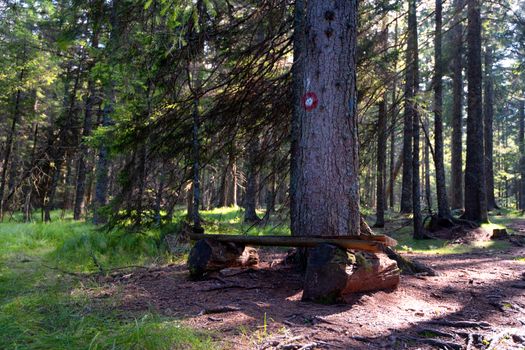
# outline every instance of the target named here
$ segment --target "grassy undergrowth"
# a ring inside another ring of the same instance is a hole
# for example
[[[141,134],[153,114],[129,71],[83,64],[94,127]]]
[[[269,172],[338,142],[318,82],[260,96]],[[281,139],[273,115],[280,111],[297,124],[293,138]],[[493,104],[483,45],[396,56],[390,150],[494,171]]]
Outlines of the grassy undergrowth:
[[[470,244],[453,244],[449,241],[441,239],[436,239],[414,240],[412,236],[413,230],[411,225],[403,227],[391,232],[388,226],[384,229],[377,229],[376,233],[384,233],[396,239],[398,243],[396,250],[400,251],[429,254],[462,254],[482,250],[505,250],[511,246],[507,241],[486,241],[474,242]],[[490,223],[484,224],[480,227],[490,232],[494,229],[501,229],[506,228],[510,234],[513,230],[506,226],[513,220],[522,218],[521,213],[515,210],[501,209],[490,214]],[[388,213],[389,218],[396,218],[396,214]]]
[[[181,326],[177,320],[165,318],[153,312],[131,315],[118,310],[118,301],[109,299],[95,302],[89,297],[89,291],[97,287],[95,282],[73,276],[64,271],[77,273],[92,272],[102,269],[108,270],[115,266],[138,265],[166,262],[170,259],[159,243],[160,232],[152,231],[140,234],[127,234],[117,231],[109,233],[96,231],[90,224],[55,219],[52,223],[4,223],[0,224],[0,349],[209,349],[214,347],[208,335],[197,333]]]
[[[60,213],[54,213],[53,222],[49,224],[37,222],[32,223],[8,222],[0,224],[0,349],[209,349],[215,346],[209,335],[199,333],[183,327],[177,320],[166,318],[152,312],[129,314],[118,309],[118,301],[108,298],[103,301],[90,299],[91,292],[99,287],[93,280],[74,276],[79,273],[108,272],[113,268],[131,265],[161,264],[173,261],[174,257],[166,253],[162,238],[164,234],[176,232],[179,226],[175,224],[167,226],[162,230],[154,229],[139,233],[128,233],[116,230],[109,232],[98,231],[90,224],[72,221],[69,215],[60,220]],[[258,235],[289,235],[288,218],[276,217],[265,225],[248,225],[243,223],[243,210],[239,208],[219,208],[201,212],[206,233],[224,233]],[[454,254],[470,252],[479,249],[504,249],[508,247],[507,242],[495,241],[483,242],[472,245],[452,245],[443,240],[412,240],[412,228],[408,226],[391,233],[387,227],[385,233],[390,234],[399,241],[398,250],[432,254]],[[491,217],[491,228],[504,228],[509,221],[518,218],[520,213],[507,212]],[[186,213],[182,209],[177,212],[176,220],[181,220]]]
[[[272,219],[265,224],[256,225],[248,224],[243,222],[244,216],[244,209],[240,207],[222,207],[200,212],[204,228],[206,233],[215,234],[230,234],[265,235],[290,235],[289,220],[287,217],[272,216]],[[186,213],[184,208],[176,212],[179,219],[183,219]],[[258,211],[259,217],[263,219],[264,211]]]

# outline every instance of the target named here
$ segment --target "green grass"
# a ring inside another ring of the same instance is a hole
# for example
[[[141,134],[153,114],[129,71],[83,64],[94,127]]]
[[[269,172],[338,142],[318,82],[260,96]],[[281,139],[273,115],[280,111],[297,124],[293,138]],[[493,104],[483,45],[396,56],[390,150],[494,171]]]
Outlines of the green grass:
[[[270,220],[267,225],[256,225],[246,224],[243,222],[244,214],[244,209],[239,207],[224,207],[222,208],[216,208],[209,211],[202,211],[201,216],[203,220],[203,226],[206,233],[215,234],[245,234],[258,236],[263,235],[290,235],[290,231],[287,218],[282,220],[276,219]],[[264,211],[258,211],[259,218],[263,218]]]
[[[439,239],[415,240],[412,237],[412,231],[408,232],[403,232],[392,235],[398,242],[397,250],[417,253],[432,254],[439,254],[443,255],[452,254],[460,254],[469,253],[481,249],[485,249],[502,250],[506,249],[511,245],[507,242],[503,241],[488,241],[474,242],[470,244],[452,244],[448,241]]]
[[[109,233],[96,231],[90,224],[56,220],[49,224],[35,223],[0,223],[0,349],[209,349],[214,347],[210,337],[183,327],[178,320],[163,317],[153,312],[130,314],[118,310],[118,300],[106,299],[95,302],[89,295],[98,286],[94,281],[75,277],[55,269],[78,273],[98,271],[100,267],[107,270],[119,266],[168,262],[170,258],[165,252],[159,238],[161,234],[157,231],[129,234],[117,231]]]

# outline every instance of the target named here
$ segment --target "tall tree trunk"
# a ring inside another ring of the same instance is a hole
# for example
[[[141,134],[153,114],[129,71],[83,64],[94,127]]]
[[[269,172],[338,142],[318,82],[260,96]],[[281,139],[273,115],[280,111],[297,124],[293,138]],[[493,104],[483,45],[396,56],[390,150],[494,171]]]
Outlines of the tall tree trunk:
[[[521,100],[519,106],[519,129],[518,142],[520,150],[520,186],[519,193],[520,191],[519,209],[525,210],[525,100]],[[506,191],[508,191],[507,179],[505,179],[506,183]],[[506,193],[506,197],[509,195]]]
[[[484,140],[485,162],[486,189],[487,191],[487,210],[492,210],[498,207],[495,199],[494,188],[494,177],[493,154],[493,119],[494,111],[493,107],[494,101],[494,90],[492,74],[493,57],[492,48],[488,46],[485,53],[485,77],[484,86],[485,90],[484,99]]]
[[[413,161],[412,157],[413,153],[413,143],[414,95],[414,78],[415,74],[414,67],[414,53],[416,49],[412,36],[414,35],[411,25],[418,25],[416,24],[411,24],[411,13],[414,0],[409,0],[409,15],[408,34],[406,56],[405,96],[404,97],[404,115],[403,138],[403,168],[402,179],[401,202],[400,213],[410,213],[413,209],[413,205],[412,201],[413,197],[412,191],[413,189]]]
[[[430,172],[430,144],[425,139],[423,143],[424,145],[424,152],[423,156],[424,166],[423,164],[424,172],[424,178],[425,194],[426,208],[428,213],[432,213],[432,195],[431,191]],[[424,127],[427,132],[429,129],[429,120],[428,115],[425,115]]]
[[[66,160],[66,172],[64,180],[64,186],[63,201],[62,206],[61,219],[65,219],[66,211],[71,209],[70,196],[72,182],[73,172],[72,165],[73,161],[72,156],[68,154]]]
[[[95,80],[91,73],[95,62],[91,60],[87,66],[88,81],[87,88],[87,95],[85,103],[85,108],[82,135],[82,139],[80,144],[79,155],[77,166],[77,175],[75,193],[75,199],[73,211],[73,216],[74,220],[80,220],[83,211],[85,206],[86,184],[86,175],[92,171],[90,163],[87,161],[90,153],[90,149],[86,143],[86,139],[91,135],[93,123],[93,113],[96,101],[96,85]],[[98,0],[94,5],[94,9],[90,19],[92,25],[91,46],[94,49],[98,48],[99,42],[100,19],[103,2]]]
[[[61,174],[63,164],[67,155],[65,150],[72,144],[71,140],[72,136],[69,134],[74,126],[75,106],[77,93],[80,83],[80,79],[82,71],[82,59],[79,63],[77,68],[73,85],[71,92],[69,92],[69,82],[65,85],[64,102],[65,111],[64,120],[64,124],[60,126],[58,141],[52,153],[53,166],[50,167],[50,172],[48,173],[51,178],[50,186],[48,188],[47,195],[47,199],[44,204],[44,221],[47,222],[51,221],[51,216],[50,211],[55,208],[55,198]],[[52,140],[56,139],[50,132],[50,136]]]
[[[16,132],[16,128],[21,114],[21,98],[22,92],[19,88],[15,94],[14,109],[12,119],[11,127],[7,136],[5,147],[2,171],[0,181],[0,221],[3,220],[3,216],[5,204],[4,201],[4,196],[7,179],[8,169],[12,151],[13,147],[14,140]],[[20,71],[19,81],[21,82],[24,78],[24,70]]]
[[[160,174],[159,179],[155,201],[154,215],[155,223],[158,226],[162,225],[161,224],[161,209],[162,201],[164,196],[165,178],[166,177],[165,164],[163,164],[162,167]]]
[[[292,202],[294,212],[292,216],[292,235],[340,235],[359,234],[360,230],[358,167],[358,148],[356,106],[357,102],[355,70],[356,66],[357,0],[341,0],[331,1],[309,0],[306,9],[305,32],[306,36],[302,88],[304,92],[301,99],[300,121],[291,125],[295,129],[300,125],[300,130],[293,130],[294,135],[299,136],[296,152],[291,153],[297,162],[297,167],[292,174],[292,183],[295,187]]]
[[[445,171],[444,166],[443,143],[443,123],[442,119],[443,103],[443,73],[442,50],[442,0],[436,0],[436,4],[435,17],[436,21],[435,36],[435,47],[434,58],[435,62],[434,75],[434,134],[435,141],[434,152],[434,159],[436,174],[436,189],[438,209],[438,217],[448,219],[452,216],[451,215],[447,197]]]
[[[466,163],[465,176],[465,192],[464,197],[465,209],[464,218],[478,223],[487,221],[486,185],[484,163],[482,99],[481,37],[480,0],[468,0],[468,28],[467,32],[468,50],[468,63],[467,67],[468,89]]]
[[[200,148],[199,131],[200,123],[199,102],[199,98],[195,96],[194,98],[193,115],[193,183],[193,205],[192,214],[193,226],[195,230],[201,230],[200,216],[199,212],[200,196],[200,178],[199,174],[200,166]]]
[[[290,186],[289,192],[290,202],[291,235],[296,236],[305,235],[301,232],[300,219],[300,201],[298,200],[299,182],[302,163],[300,159],[301,152],[299,144],[302,138],[302,123],[304,116],[303,108],[301,100],[306,88],[304,82],[304,77],[307,51],[306,44],[305,24],[306,18],[305,0],[296,0],[294,10],[293,54],[292,79],[293,77],[293,100],[294,100],[291,124],[291,141]]]
[[[276,198],[277,192],[276,184],[277,168],[274,160],[271,167],[270,172],[271,172],[268,177],[267,182],[267,189],[265,199],[265,207],[266,211],[263,219],[267,222],[269,221],[272,214],[275,210]]]
[[[108,218],[102,211],[101,208],[107,204],[108,180],[109,163],[108,154],[108,147],[106,144],[107,140],[104,140],[101,144],[98,150],[98,155],[95,178],[96,178],[95,189],[94,203],[93,223],[97,225],[106,223]],[[110,86],[109,98],[107,103],[103,110],[102,125],[104,127],[111,125],[111,114],[113,113],[114,95],[113,88]]]
[[[23,194],[24,206],[23,210],[24,214],[24,222],[28,222],[31,221],[32,215],[32,206],[31,204],[32,200],[32,196],[33,186],[29,178],[22,180],[27,183],[23,186]],[[35,165],[36,152],[38,141],[38,123],[34,123],[33,139],[33,143],[32,147],[30,160],[28,164],[26,173],[32,174],[34,163]]]
[[[138,182],[137,195],[135,201],[135,208],[136,214],[134,222],[134,226],[138,227],[142,224],[143,206],[143,201],[144,193],[146,189],[146,167],[147,147],[145,143],[143,143],[138,151],[139,152],[138,159],[139,162],[137,170],[138,176]]]
[[[392,109],[390,137],[390,161],[389,182],[388,191],[390,208],[393,209],[395,204],[395,198],[394,194],[395,186],[395,179],[396,175],[395,170],[395,150],[396,122],[398,114],[397,93],[397,58],[394,62],[392,89]],[[397,48],[398,44],[398,21],[397,18],[395,22],[394,43],[394,47]]]
[[[387,126],[386,103],[386,93],[384,97],[378,104],[378,128],[377,135],[378,133],[377,154],[377,165],[376,180],[377,184],[376,197],[376,221],[373,227],[384,227],[385,222],[384,218],[386,203],[384,175],[386,170],[386,160]]]
[[[259,141],[257,136],[254,136],[252,140],[250,140],[248,147],[247,177],[246,192],[244,198],[244,206],[245,210],[244,217],[244,222],[251,223],[257,223],[261,220],[257,215],[256,211],[258,187],[259,187],[259,167],[258,163]]]
[[[88,82],[88,94],[85,105],[85,111],[82,135],[83,140],[81,142],[79,152],[79,157],[77,167],[77,175],[73,216],[74,220],[80,220],[82,212],[84,208],[84,202],[86,190],[86,181],[87,175],[91,170],[87,160],[89,157],[89,149],[85,139],[91,135],[92,130],[94,101],[96,92],[94,78],[90,76]],[[88,68],[88,75],[91,70],[92,69]]]
[[[450,191],[451,207],[455,209],[463,208],[463,177],[462,142],[462,131],[463,117],[462,113],[463,107],[463,79],[462,75],[463,67],[463,31],[462,20],[463,0],[454,0],[454,9],[455,13],[452,32],[453,33],[452,58],[452,79],[453,83],[452,96],[453,100],[452,105],[452,124],[451,155],[451,186]]]
[[[417,13],[416,0],[409,0],[408,34],[409,52],[406,56],[410,58],[407,61],[410,65],[409,71],[411,71],[411,75],[406,77],[412,80],[411,86],[412,90],[408,91],[411,98],[408,102],[408,108],[411,115],[412,125],[411,133],[413,137],[412,146],[412,153],[411,157],[412,163],[412,203],[414,238],[419,239],[424,237],[421,210],[420,168],[420,159],[419,114],[416,101],[419,89],[419,73],[418,50]]]

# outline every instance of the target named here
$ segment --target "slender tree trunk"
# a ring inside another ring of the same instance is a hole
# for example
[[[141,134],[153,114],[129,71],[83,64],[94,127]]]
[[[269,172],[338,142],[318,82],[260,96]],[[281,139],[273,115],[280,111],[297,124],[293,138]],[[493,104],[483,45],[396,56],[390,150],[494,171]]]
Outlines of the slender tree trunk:
[[[258,156],[259,148],[259,141],[256,135],[249,143],[248,147],[247,178],[246,192],[244,198],[244,204],[245,210],[244,217],[244,221],[248,223],[257,223],[261,220],[257,215],[256,211],[258,187],[259,187],[259,180],[258,182],[259,174]]]
[[[4,199],[4,195],[7,179],[8,169],[12,151],[13,147],[14,140],[16,132],[16,128],[21,114],[21,106],[20,108],[22,92],[19,88],[15,95],[14,108],[12,120],[11,127],[8,134],[5,146],[5,151],[1,176],[0,181],[0,221],[3,220],[4,207],[5,207]],[[24,78],[24,69],[20,73],[19,81],[21,82]]]
[[[484,99],[484,135],[485,169],[487,196],[487,210],[492,210],[497,208],[494,191],[494,177],[493,154],[493,119],[494,111],[493,107],[494,101],[494,90],[492,74],[493,57],[492,48],[488,46],[485,53],[485,77],[484,86],[485,90]]]
[[[272,214],[275,210],[276,194],[276,175],[277,169],[273,161],[272,166],[270,170],[271,173],[269,174],[267,182],[267,189],[265,201],[265,205],[266,211],[263,219],[267,222],[269,221]]]
[[[312,0],[307,2],[305,27],[306,39],[305,43],[304,68],[302,76],[302,96],[299,123],[292,124],[293,129],[300,127],[300,131],[294,130],[292,134],[299,137],[296,151],[292,153],[298,166],[292,173],[292,183],[295,187],[292,202],[294,212],[292,216],[292,235],[339,235],[360,234],[358,167],[358,148],[356,106],[357,102],[356,79],[357,0],[342,0],[330,1]]]
[[[462,130],[463,118],[462,114],[463,104],[463,79],[462,75],[463,67],[463,33],[462,18],[463,0],[454,0],[454,4],[455,18],[453,24],[454,26],[452,30],[453,35],[452,56],[452,79],[453,83],[452,96],[453,100],[452,105],[452,124],[451,155],[451,182],[450,195],[452,208],[457,209],[463,208],[463,177],[462,142]]]
[[[396,122],[398,114],[397,95],[397,58],[394,62],[392,90],[392,108],[390,140],[390,160],[389,183],[389,189],[387,192],[389,196],[390,208],[393,209],[395,205],[395,179],[396,175],[395,170],[395,150]],[[397,18],[395,22],[394,43],[394,47],[397,48],[398,46],[398,21]]]
[[[290,183],[290,209],[291,233],[294,237],[306,234],[301,231],[302,227],[299,223],[301,219],[300,214],[299,187],[299,179],[301,175],[301,169],[302,163],[300,158],[301,154],[300,146],[300,142],[302,138],[302,123],[304,116],[301,100],[305,92],[304,75],[306,60],[306,36],[305,31],[306,25],[305,0],[295,0],[294,17],[293,48],[293,64],[292,68],[293,88],[293,101],[294,99],[291,127],[291,144]]]
[[[89,157],[89,148],[85,142],[85,139],[91,135],[92,127],[92,119],[95,95],[96,94],[94,77],[90,77],[88,81],[88,94],[85,105],[85,111],[82,136],[83,140],[81,142],[79,152],[79,157],[77,167],[77,177],[75,195],[75,200],[73,214],[74,220],[80,220],[83,209],[86,189],[86,179],[87,175],[91,170],[87,161]]]
[[[468,0],[468,29],[467,33],[468,49],[468,63],[467,67],[468,89],[468,104],[466,158],[465,181],[465,192],[464,197],[465,209],[464,218],[478,223],[487,221],[486,185],[484,163],[483,126],[482,103],[481,97],[482,92],[481,43],[481,28],[480,9],[481,5],[479,0]]]
[[[165,166],[163,163],[159,179],[159,184],[158,184],[156,196],[155,201],[155,212],[154,217],[156,226],[160,226],[161,224],[161,210],[162,202],[164,195],[165,180],[166,174],[165,170]]]
[[[408,29],[409,27],[408,41],[410,44],[410,59],[407,61],[410,62],[412,74],[409,76],[412,81],[410,95],[412,97],[407,106],[410,111],[412,123],[412,127],[411,134],[413,135],[412,150],[412,201],[413,223],[414,230],[413,234],[414,238],[419,239],[424,237],[421,210],[420,168],[420,161],[419,114],[416,100],[419,89],[419,75],[418,44],[417,17],[416,8],[416,0],[409,0],[409,8]]]
[[[107,140],[104,140],[100,146],[98,152],[98,158],[96,168],[96,173],[95,178],[96,178],[94,202],[94,210],[93,223],[97,225],[107,223],[107,216],[100,209],[107,204],[108,180],[109,163],[108,154],[108,148],[106,144]],[[110,89],[108,102],[103,111],[102,126],[105,127],[111,125],[111,115],[113,112],[114,94],[112,86]]]
[[[25,179],[26,183],[23,187],[24,209],[23,208],[24,214],[24,222],[28,222],[31,221],[32,213],[32,207],[31,203],[32,197],[33,186],[30,179]],[[33,170],[32,169],[35,163],[37,145],[38,143],[38,123],[34,123],[33,141],[33,145],[31,153],[30,162],[28,163],[27,172],[31,174]]]
[[[74,124],[76,98],[78,89],[80,84],[80,80],[82,69],[82,61],[80,61],[77,68],[73,85],[71,92],[68,92],[69,86],[69,82],[66,86],[64,96],[64,108],[65,106],[64,125],[60,126],[59,134],[63,137],[58,139],[58,143],[53,151],[53,156],[52,156],[54,165],[50,169],[51,183],[47,195],[47,199],[44,204],[44,221],[47,222],[51,221],[50,211],[55,208],[55,198],[59,182],[63,164],[67,155],[65,149],[72,144],[72,143],[67,134],[70,131]],[[55,139],[51,131],[50,138]]]
[[[442,50],[442,0],[436,0],[436,10],[435,16],[436,20],[435,45],[434,59],[435,57],[434,80],[434,134],[435,140],[434,153],[434,158],[436,174],[436,189],[438,209],[438,217],[448,219],[452,216],[451,215],[447,197],[443,150],[443,122],[442,118],[443,104],[443,73]]]
[[[143,143],[138,151],[139,152],[138,159],[139,162],[137,170],[139,180],[138,182],[137,195],[135,200],[136,210],[136,214],[134,222],[134,226],[138,227],[142,224],[143,206],[143,199],[144,193],[146,189],[146,167],[147,147],[145,143]]]
[[[73,162],[72,155],[68,155],[66,159],[66,172],[64,180],[64,186],[63,201],[62,206],[61,219],[65,219],[66,211],[71,209],[70,196],[72,181],[73,173],[72,164]]]
[[[199,108],[199,98],[194,96],[193,117],[193,208],[192,213],[193,225],[195,230],[201,230],[201,226],[199,210],[200,198],[200,179],[199,175],[200,165],[200,142],[199,138],[200,116],[198,108]]]
[[[520,150],[520,186],[519,193],[520,191],[519,202],[519,209],[525,210],[525,100],[521,100],[519,104],[519,128],[518,143]],[[506,182],[506,198],[508,195],[508,188],[507,181],[505,178]]]
[[[414,35],[410,20],[410,12],[413,6],[413,0],[409,0],[409,23],[408,27],[409,37],[407,42],[406,59],[405,93],[404,102],[404,116],[403,139],[403,168],[402,179],[401,202],[401,213],[410,213],[413,209],[413,196],[412,192],[413,188],[413,162],[412,158],[413,152],[413,143],[414,95],[414,78],[415,74],[414,65],[414,53],[416,49],[414,45],[414,40],[410,37]]]
[[[430,144],[425,139],[423,143],[424,145],[424,152],[423,156],[424,162],[424,170],[425,198],[427,210],[429,214],[432,213],[432,195],[431,191],[430,172]],[[429,120],[427,115],[425,115],[424,127],[428,132],[429,128]]]
[[[373,227],[384,227],[385,222],[384,218],[386,203],[384,176],[386,171],[387,131],[386,99],[384,98],[378,103],[378,125],[377,162],[376,180],[377,184],[376,197],[376,221]]]

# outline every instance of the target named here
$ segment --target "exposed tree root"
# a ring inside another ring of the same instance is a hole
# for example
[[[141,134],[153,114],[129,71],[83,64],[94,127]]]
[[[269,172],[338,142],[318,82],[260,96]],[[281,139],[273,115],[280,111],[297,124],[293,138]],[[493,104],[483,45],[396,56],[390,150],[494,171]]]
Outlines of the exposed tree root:
[[[393,249],[393,248],[385,246],[382,251],[391,259],[396,261],[403,274],[407,274],[411,275],[416,274],[426,274],[429,276],[439,276],[438,272],[433,269],[432,268],[414,260],[410,260],[402,256]],[[373,231],[361,215],[360,224],[360,233],[364,235],[374,235]]]
[[[396,261],[403,274],[413,275],[414,274],[425,274],[429,276],[439,276],[438,272],[432,268],[415,260],[411,260],[406,258],[402,256],[390,247],[385,247],[383,250],[388,257]]]
[[[486,322],[480,321],[482,322],[466,321],[461,321],[439,320],[431,320],[430,323],[432,324],[444,326],[448,327],[463,328],[477,328],[488,329],[492,327],[492,325]]]
[[[222,306],[224,307],[211,308],[202,310],[199,314],[200,315],[216,314],[223,313],[239,311],[241,310],[240,308],[233,306]]]
[[[440,349],[449,350],[451,349],[456,350],[460,350],[463,348],[462,345],[455,343],[442,341],[434,339],[428,338],[420,338],[408,336],[403,336],[402,339],[415,342],[427,344],[436,347]]]

